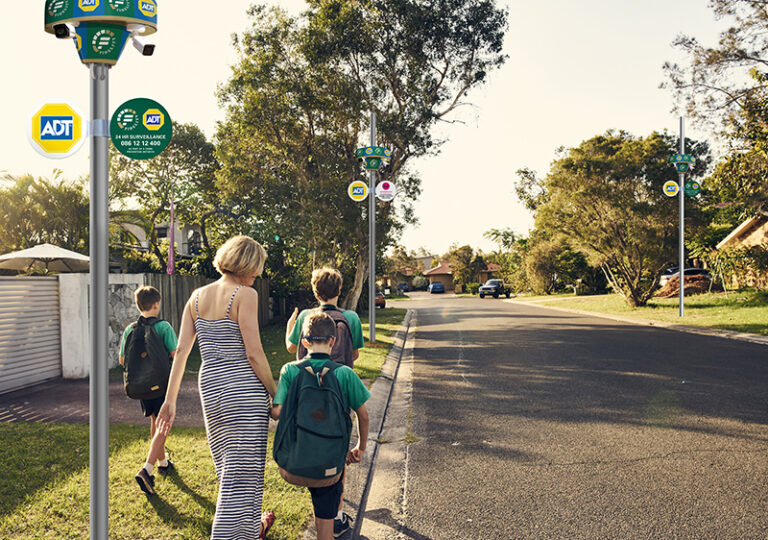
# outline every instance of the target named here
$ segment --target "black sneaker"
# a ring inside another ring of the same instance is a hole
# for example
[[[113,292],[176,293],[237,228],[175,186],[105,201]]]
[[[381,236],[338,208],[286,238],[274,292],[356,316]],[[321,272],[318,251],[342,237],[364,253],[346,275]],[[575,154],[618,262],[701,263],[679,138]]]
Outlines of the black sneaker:
[[[167,466],[162,466],[158,465],[158,472],[163,475],[166,475],[171,472],[175,471],[175,467],[173,463],[169,460],[167,460]]]
[[[136,474],[135,478],[140,487],[142,491],[149,495],[155,494],[154,487],[154,475],[149,475],[144,467]]]
[[[342,519],[334,518],[334,527],[333,531],[334,539],[342,535],[346,532],[350,530],[352,518],[346,513],[342,513]]]

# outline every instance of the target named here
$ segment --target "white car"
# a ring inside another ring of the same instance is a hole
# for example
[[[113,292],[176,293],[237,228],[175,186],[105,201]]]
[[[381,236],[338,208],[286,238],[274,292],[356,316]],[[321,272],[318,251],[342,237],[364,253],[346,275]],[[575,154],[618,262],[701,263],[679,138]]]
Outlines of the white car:
[[[666,270],[661,276],[659,280],[659,286],[664,287],[668,283],[671,278],[678,276],[679,272],[678,267],[674,267]],[[695,268],[691,267],[684,270],[684,275],[687,277],[696,275],[700,275],[712,280],[713,278],[712,274],[707,269]]]

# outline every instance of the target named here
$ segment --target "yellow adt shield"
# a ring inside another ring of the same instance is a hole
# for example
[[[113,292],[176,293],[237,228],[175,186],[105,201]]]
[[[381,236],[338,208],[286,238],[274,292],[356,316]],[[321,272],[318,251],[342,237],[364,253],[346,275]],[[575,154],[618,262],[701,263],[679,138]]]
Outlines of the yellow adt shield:
[[[31,117],[28,126],[28,137],[33,148],[41,154],[49,158],[57,159],[69,157],[78,151],[85,139],[85,129],[83,115],[73,105],[63,102],[45,104],[39,107]]]

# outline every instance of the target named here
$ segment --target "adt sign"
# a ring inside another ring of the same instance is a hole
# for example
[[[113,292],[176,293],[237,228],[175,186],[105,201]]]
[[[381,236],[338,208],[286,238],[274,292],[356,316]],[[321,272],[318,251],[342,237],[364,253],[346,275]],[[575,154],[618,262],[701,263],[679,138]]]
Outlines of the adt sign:
[[[148,109],[143,115],[143,124],[148,130],[152,131],[156,131],[160,129],[164,124],[164,114],[160,110],[156,109]]]
[[[352,200],[358,202],[362,201],[366,199],[368,195],[368,187],[366,183],[361,181],[355,181],[348,185],[348,194]]]
[[[78,151],[85,139],[83,115],[69,103],[49,103],[41,106],[32,116],[28,125],[28,137],[34,149],[41,154],[47,157],[56,159],[68,157]]]

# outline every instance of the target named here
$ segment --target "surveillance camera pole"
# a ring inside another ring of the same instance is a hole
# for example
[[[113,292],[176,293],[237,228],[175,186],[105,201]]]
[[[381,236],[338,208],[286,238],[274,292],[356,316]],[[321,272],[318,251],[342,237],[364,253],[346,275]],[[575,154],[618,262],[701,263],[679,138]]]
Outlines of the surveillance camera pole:
[[[108,134],[109,107],[108,103],[109,69],[108,64],[89,64],[91,113],[90,214],[90,326],[91,348],[90,401],[90,523],[91,539],[108,539],[108,484],[109,409],[107,352],[108,320],[108,285],[109,263],[108,230],[108,167],[109,163]]]
[[[109,68],[117,63],[128,39],[136,36],[128,29],[140,26],[145,35],[157,31],[157,0],[145,0],[127,3],[98,2],[85,8],[82,3],[45,0],[45,31],[58,36],[57,26],[66,25],[74,30],[73,38],[80,60],[89,67],[91,114],[90,132],[91,140],[90,186],[90,296],[89,307],[91,356],[89,421],[90,429],[90,540],[107,540],[109,531],[108,497],[109,483],[108,459],[109,455],[108,319],[109,256],[108,233],[109,107],[108,102]]]
[[[684,228],[684,223],[685,195],[683,187],[685,174],[681,172],[679,175],[679,263],[679,317],[684,317],[684,284],[685,276],[684,274],[685,267]],[[684,127],[682,115],[680,118],[680,155],[685,154]]]
[[[376,269],[376,255],[375,250],[376,234],[376,199],[375,195],[376,177],[376,170],[369,170],[369,261],[369,342],[375,342],[375,321]],[[370,116],[370,146],[376,147],[376,115],[374,111],[371,111]]]

